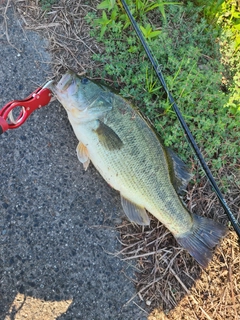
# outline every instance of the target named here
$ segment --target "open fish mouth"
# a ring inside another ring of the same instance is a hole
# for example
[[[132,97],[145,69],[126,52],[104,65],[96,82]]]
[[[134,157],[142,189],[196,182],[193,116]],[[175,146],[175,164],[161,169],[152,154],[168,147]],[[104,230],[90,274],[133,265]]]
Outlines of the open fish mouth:
[[[78,84],[76,80],[76,76],[73,72],[69,71],[65,74],[64,74],[58,83],[54,83],[51,87],[51,91],[52,90],[54,94],[61,103],[68,100],[69,102],[77,96],[78,92]],[[71,104],[70,102],[69,105]]]
[[[73,82],[73,78],[72,74],[68,73],[64,74],[63,76],[56,86],[56,89],[60,91],[61,92],[62,92],[68,89]]]

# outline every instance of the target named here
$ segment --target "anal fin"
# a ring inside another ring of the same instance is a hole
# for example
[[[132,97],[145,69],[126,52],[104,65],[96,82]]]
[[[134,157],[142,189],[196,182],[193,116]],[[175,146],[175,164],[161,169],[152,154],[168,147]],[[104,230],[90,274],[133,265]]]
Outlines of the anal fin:
[[[142,207],[137,205],[129,200],[125,198],[121,195],[121,203],[124,211],[130,221],[140,225],[148,225],[150,224],[150,220],[146,211],[145,208]]]
[[[87,148],[86,147],[82,142],[79,142],[79,143],[76,149],[77,153],[77,156],[79,160],[83,165],[83,166],[86,171],[90,163],[90,160]]]

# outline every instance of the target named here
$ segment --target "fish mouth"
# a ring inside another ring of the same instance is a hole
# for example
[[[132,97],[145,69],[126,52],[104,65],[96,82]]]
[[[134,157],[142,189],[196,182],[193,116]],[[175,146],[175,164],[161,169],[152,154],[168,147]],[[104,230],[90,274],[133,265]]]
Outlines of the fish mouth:
[[[69,72],[68,72],[62,76],[61,80],[57,83],[56,88],[58,90],[61,92],[63,92],[67,90],[73,82],[73,75]]]

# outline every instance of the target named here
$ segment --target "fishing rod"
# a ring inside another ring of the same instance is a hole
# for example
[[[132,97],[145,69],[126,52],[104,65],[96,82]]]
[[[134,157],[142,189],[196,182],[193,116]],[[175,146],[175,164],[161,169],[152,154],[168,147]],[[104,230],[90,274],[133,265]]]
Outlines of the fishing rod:
[[[155,71],[157,76],[165,91],[171,104],[184,131],[187,137],[189,142],[193,149],[202,167],[214,190],[232,225],[240,240],[240,228],[236,219],[227,204],[223,196],[214,179],[212,174],[203,157],[197,145],[191,132],[182,116],[180,111],[171,93],[168,89],[166,84],[162,73],[153,57],[140,29],[139,28],[128,7],[125,0],[120,0],[125,10],[136,33],[143,46],[146,53]]]

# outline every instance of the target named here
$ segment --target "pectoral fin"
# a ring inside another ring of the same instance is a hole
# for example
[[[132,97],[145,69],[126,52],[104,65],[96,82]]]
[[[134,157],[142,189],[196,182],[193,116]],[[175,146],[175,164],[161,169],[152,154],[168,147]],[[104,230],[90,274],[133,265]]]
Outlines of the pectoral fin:
[[[88,167],[90,162],[88,151],[85,145],[81,142],[80,141],[76,149],[78,158],[81,163],[82,163],[85,170],[87,170]]]
[[[150,224],[150,220],[146,211],[144,208],[137,205],[125,198],[121,195],[121,203],[124,211],[130,221],[140,225],[148,225]]]
[[[99,119],[99,125],[97,129],[95,130],[93,130],[97,133],[99,140],[99,141],[106,149],[110,150],[114,150],[119,149],[122,147],[123,143],[122,141],[116,133],[110,127],[106,125],[101,121]]]

